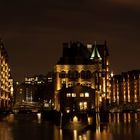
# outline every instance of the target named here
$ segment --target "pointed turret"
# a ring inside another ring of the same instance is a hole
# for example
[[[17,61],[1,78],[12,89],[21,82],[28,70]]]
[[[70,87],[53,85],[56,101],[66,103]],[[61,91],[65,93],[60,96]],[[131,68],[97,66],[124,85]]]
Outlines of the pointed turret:
[[[102,60],[102,59],[96,45],[96,41],[95,40],[95,45],[92,53],[90,59],[92,60],[96,60],[94,59],[98,60],[96,59],[101,60]]]

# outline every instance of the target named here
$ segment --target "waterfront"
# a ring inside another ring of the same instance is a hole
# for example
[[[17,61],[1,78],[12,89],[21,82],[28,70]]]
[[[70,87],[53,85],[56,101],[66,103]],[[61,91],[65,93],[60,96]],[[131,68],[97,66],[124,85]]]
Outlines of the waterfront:
[[[0,121],[0,140],[29,140],[33,139],[36,140],[47,140],[45,139],[52,140],[120,140],[118,139],[136,140],[140,139],[140,114],[136,113],[125,113],[121,115],[117,114],[109,114],[109,120],[108,122],[100,123],[100,126],[96,127],[96,128],[80,130],[67,130],[69,129],[63,130],[58,127],[60,126],[57,126],[45,120],[41,120],[40,115],[26,114],[17,114],[19,115],[10,114],[6,116],[1,116]]]

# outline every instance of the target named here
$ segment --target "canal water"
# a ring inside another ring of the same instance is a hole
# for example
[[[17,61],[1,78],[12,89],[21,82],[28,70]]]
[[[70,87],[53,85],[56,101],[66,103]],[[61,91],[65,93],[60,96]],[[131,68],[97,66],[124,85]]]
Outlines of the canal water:
[[[14,115],[16,114],[11,114],[4,116],[0,116],[0,140],[140,140],[140,114],[138,113],[125,113],[121,114],[116,113],[112,114],[108,114],[108,121],[106,122],[101,122],[98,126],[88,129],[73,130],[65,129],[64,130],[50,122],[46,120],[41,120],[41,118],[40,114],[20,114]]]

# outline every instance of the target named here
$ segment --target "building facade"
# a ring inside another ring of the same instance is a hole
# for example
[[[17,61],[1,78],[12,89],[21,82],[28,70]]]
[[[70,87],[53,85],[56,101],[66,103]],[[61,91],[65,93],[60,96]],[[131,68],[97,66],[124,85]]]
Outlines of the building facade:
[[[60,100],[59,96],[61,96],[60,91],[62,88],[64,84],[66,88],[74,87],[78,85],[79,85],[93,89],[96,91],[92,94],[98,94],[100,102],[105,101],[106,101],[110,99],[110,93],[109,72],[109,55],[106,43],[100,45],[95,43],[93,44],[83,45],[82,43],[78,42],[71,42],[69,43],[64,43],[63,46],[63,52],[62,56],[55,66],[56,81],[55,82],[55,108],[56,110],[60,110]],[[76,97],[80,97],[80,93],[76,92]],[[67,93],[65,93],[65,96],[67,96]],[[93,96],[91,96],[95,98],[97,97]],[[93,101],[95,100],[94,98]]]
[[[6,50],[2,41],[0,41],[0,110],[4,110],[10,108],[11,106],[11,99],[13,95],[12,94],[11,87],[12,89],[12,83],[10,83],[10,71],[8,59],[8,55]]]
[[[15,96],[15,106],[17,106],[26,103],[32,104],[33,103],[38,103],[43,106],[48,107],[48,106],[52,108],[53,108],[54,104],[53,96],[54,92],[54,72],[50,72],[46,74],[48,75],[37,75],[25,77],[24,82],[21,83],[15,82],[14,90]]]
[[[120,105],[120,106],[129,105],[132,107],[133,106],[137,106],[138,108],[140,101],[140,70],[134,70],[132,71],[124,72],[120,75],[114,75],[111,79],[111,104]]]
[[[37,102],[41,101],[41,96],[43,91],[42,90],[46,82],[47,78],[46,76],[42,75],[33,75],[35,76],[31,76],[25,77],[24,82],[20,83],[20,84],[17,82],[15,82],[14,90],[15,96],[15,103],[17,103],[21,104],[23,102],[30,102],[37,101]]]

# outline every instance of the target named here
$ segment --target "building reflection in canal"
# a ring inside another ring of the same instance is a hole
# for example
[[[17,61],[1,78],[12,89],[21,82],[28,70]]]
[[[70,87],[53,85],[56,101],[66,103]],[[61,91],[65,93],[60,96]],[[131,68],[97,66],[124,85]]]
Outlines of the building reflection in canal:
[[[2,117],[2,121],[0,117],[0,140],[14,140],[13,137],[12,128],[10,122],[11,124],[14,120],[14,116],[15,115],[11,114],[3,118]]]
[[[140,139],[140,133],[139,135],[140,129],[140,114],[138,113],[111,113],[113,114],[108,114],[108,120],[105,122],[100,122],[100,120],[97,116],[98,120],[98,124],[94,127],[92,127],[84,129],[60,129],[60,126],[57,126],[52,123],[45,120],[41,120],[41,118],[40,114],[32,115],[33,114],[28,114],[20,116],[20,113],[18,117],[18,115],[10,114],[5,117],[0,117],[0,140],[29,140],[33,139],[36,140],[40,139],[41,140],[47,140],[45,139],[53,140],[93,140],[91,139],[98,140],[113,140],[126,139],[131,140]]]

